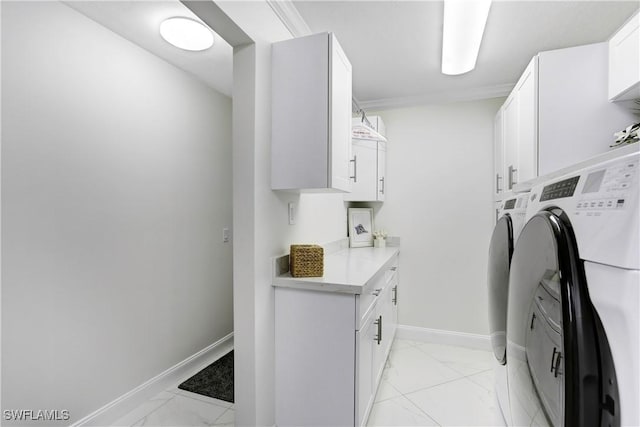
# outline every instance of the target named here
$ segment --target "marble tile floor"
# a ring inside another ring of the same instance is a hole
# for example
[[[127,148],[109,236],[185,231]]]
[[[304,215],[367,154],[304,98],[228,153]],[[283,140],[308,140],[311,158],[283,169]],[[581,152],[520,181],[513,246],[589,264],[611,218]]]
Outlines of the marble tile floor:
[[[177,386],[160,393],[142,404],[115,422],[112,426],[200,426],[233,427],[235,415],[232,403],[178,389]]]
[[[393,344],[368,421],[367,426],[505,426],[494,393],[492,352],[445,345],[396,339]],[[161,393],[138,407],[116,422],[114,426],[234,426],[234,404],[181,390],[175,387]]]
[[[505,426],[494,392],[493,357],[492,352],[453,346],[396,339],[392,346],[367,424],[373,426]]]

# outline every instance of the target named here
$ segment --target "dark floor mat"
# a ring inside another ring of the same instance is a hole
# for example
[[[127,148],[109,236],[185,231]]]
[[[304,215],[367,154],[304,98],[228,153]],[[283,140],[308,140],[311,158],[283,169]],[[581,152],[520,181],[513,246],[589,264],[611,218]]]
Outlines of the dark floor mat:
[[[179,389],[234,403],[234,350],[228,353],[190,378],[179,385]]]

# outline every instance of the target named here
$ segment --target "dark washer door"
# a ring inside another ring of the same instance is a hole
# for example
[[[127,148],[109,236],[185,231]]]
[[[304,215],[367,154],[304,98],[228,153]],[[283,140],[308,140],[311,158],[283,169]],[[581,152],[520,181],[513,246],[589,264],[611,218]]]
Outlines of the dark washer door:
[[[488,277],[487,282],[489,298],[489,319],[491,343],[495,357],[502,364],[506,364],[506,330],[509,272],[513,249],[513,229],[511,217],[507,214],[500,218],[495,227],[492,236],[489,249],[488,266]]]
[[[574,235],[568,218],[560,209],[539,212],[524,227],[513,255],[511,266],[508,305],[507,329],[508,385],[513,425],[591,426],[619,425],[618,397],[610,351],[598,317],[589,299],[582,262],[579,258]]]

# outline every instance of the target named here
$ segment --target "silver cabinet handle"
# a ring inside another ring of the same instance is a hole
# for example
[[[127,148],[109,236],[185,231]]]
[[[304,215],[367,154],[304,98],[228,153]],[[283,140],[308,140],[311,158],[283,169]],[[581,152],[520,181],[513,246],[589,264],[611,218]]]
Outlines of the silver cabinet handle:
[[[518,183],[514,177],[514,174],[517,173],[517,169],[510,165],[508,168],[508,189],[511,190],[513,186],[514,185]]]
[[[496,177],[496,193],[500,193],[504,190],[500,187],[500,183],[502,179],[502,177],[497,172]]]
[[[383,177],[379,180],[381,183],[381,188],[379,192],[382,194],[386,193],[385,192],[385,178]]]
[[[374,324],[377,325],[377,334],[374,338],[374,339],[379,346],[382,340],[382,316],[381,314],[375,322],[374,320]]]
[[[353,163],[353,176],[351,176],[349,177],[355,181],[353,182],[357,182],[357,157],[355,154],[352,160],[349,161]]]
[[[383,290],[382,288],[378,288],[376,289],[371,293],[375,296],[379,296],[382,290]]]
[[[392,301],[394,305],[397,305],[397,285],[392,288],[393,294]]]

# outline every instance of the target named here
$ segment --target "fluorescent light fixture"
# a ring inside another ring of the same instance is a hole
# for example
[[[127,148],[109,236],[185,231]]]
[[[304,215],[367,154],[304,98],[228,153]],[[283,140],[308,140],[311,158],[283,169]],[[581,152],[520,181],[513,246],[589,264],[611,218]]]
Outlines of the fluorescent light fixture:
[[[214,43],[214,37],[212,31],[199,21],[184,17],[172,17],[163,21],[160,26],[160,33],[164,40],[173,45],[181,49],[191,51],[201,51],[210,48]]]
[[[491,0],[444,0],[444,17],[442,63],[442,74],[457,75],[465,73],[474,69],[476,62],[491,3]]]

